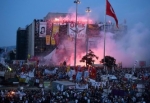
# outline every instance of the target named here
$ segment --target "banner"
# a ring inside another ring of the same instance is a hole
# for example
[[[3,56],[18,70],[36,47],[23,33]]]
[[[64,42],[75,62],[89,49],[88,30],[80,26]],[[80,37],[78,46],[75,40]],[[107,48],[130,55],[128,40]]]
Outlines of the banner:
[[[90,72],[86,71],[84,73],[84,78],[88,78],[89,77],[89,73]]]
[[[47,74],[52,74],[50,75],[56,74],[56,72],[58,68],[53,69],[55,70],[51,70],[45,69],[44,73]]]
[[[46,35],[46,45],[50,45],[50,35]]]
[[[74,88],[79,89],[88,89],[88,84],[77,84],[76,82],[76,87]]]
[[[82,73],[83,72],[78,72],[76,76],[76,80],[79,81],[81,81]]]
[[[146,66],[146,61],[139,61],[139,66],[141,67]]]
[[[49,22],[48,20],[46,30],[46,35],[51,35],[52,33],[52,26],[53,26],[50,20]]]
[[[87,24],[83,23],[78,23],[77,26],[78,34],[77,32],[77,37],[78,39],[82,39],[85,38],[86,34],[86,28]],[[74,22],[70,23],[69,24],[68,28],[69,26],[68,31],[68,35],[71,37],[75,37],[75,35],[76,27]]]
[[[55,45],[58,45],[59,43],[59,36],[58,32],[54,35]]]
[[[99,39],[100,38],[94,37],[90,37],[88,40],[88,50],[92,50],[93,48],[97,48],[98,44],[97,46]]]
[[[46,22],[40,22],[39,35],[39,37],[46,37],[46,24],[47,26]]]
[[[55,36],[59,31],[59,24],[53,24],[52,34],[51,39],[51,45],[56,45],[56,42],[54,36],[55,38]]]
[[[132,70],[132,74],[135,72],[136,66],[138,62],[138,61],[137,59],[134,63],[133,69]]]
[[[100,30],[101,26],[100,28],[98,24],[88,24],[87,27],[87,35],[91,37],[96,36],[98,36],[100,32]],[[103,26],[102,25],[102,27],[103,27]]]

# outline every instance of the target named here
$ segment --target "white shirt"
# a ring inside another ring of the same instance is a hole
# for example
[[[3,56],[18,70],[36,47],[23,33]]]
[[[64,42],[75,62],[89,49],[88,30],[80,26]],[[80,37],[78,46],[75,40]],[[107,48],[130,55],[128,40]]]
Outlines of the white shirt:
[[[75,103],[78,103],[78,100],[76,98]]]
[[[90,99],[89,100],[88,98],[87,103],[90,103]]]

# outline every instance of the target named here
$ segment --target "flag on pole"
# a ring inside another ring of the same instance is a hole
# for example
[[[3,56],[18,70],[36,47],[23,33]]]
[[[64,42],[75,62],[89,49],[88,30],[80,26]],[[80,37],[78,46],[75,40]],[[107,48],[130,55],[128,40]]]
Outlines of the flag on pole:
[[[137,59],[134,63],[134,64],[132,72],[133,74],[135,72],[136,66],[138,62],[138,61]]]
[[[108,0],[106,0],[106,15],[108,15],[114,18],[116,23],[117,29],[118,27],[118,20],[114,11],[111,5]]]

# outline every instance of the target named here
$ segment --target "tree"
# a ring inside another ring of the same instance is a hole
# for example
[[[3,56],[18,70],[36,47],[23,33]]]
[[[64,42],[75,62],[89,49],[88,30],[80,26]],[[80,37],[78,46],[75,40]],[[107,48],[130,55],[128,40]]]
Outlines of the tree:
[[[92,50],[88,50],[90,51],[86,54],[88,55],[83,56],[81,60],[79,61],[82,62],[86,62],[86,66],[91,65],[93,65],[95,61],[94,58],[98,59],[98,58],[94,53]]]
[[[112,71],[115,69],[113,68],[117,66],[116,65],[115,62],[116,64],[116,59],[113,57],[109,56],[105,56],[105,64],[104,61],[104,57],[100,62],[104,64],[104,67],[108,68],[107,69],[106,68],[107,74],[109,70],[113,70]]]
[[[116,65],[115,62],[116,64],[116,59],[113,57],[109,56],[105,56],[105,64],[104,61],[104,57],[100,62],[102,63],[108,67],[111,68]]]

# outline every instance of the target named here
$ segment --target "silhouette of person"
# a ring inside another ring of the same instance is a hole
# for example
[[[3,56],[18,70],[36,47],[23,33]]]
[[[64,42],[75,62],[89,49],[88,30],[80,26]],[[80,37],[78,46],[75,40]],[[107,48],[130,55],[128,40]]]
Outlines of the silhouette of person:
[[[64,60],[63,65],[66,66],[67,64],[66,60],[65,62]]]

